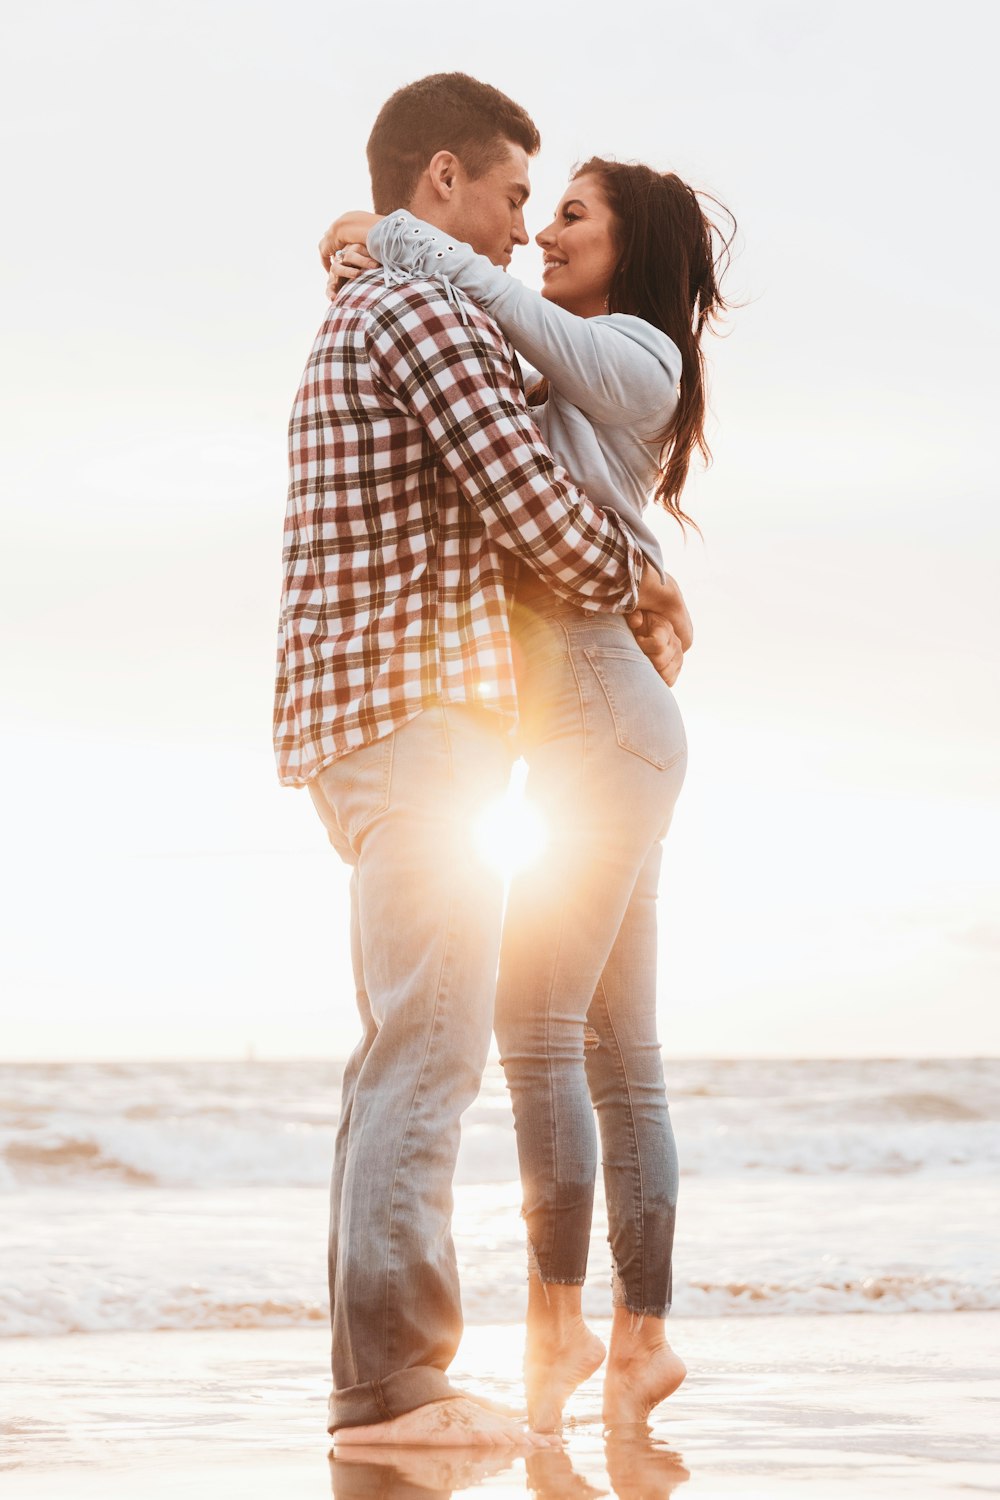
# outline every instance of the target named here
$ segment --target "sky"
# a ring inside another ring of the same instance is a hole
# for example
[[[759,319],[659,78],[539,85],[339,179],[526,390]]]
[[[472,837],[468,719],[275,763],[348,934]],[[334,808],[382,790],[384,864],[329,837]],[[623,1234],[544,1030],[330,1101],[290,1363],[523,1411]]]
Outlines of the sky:
[[[532,111],[543,136],[527,223],[545,225],[575,161],[599,151],[673,170],[724,200],[741,226],[729,290],[740,304],[711,350],[713,465],[685,493],[705,542],[658,522],[669,564],[688,597],[698,636],[676,691],[689,733],[691,767],[668,841],[663,879],[660,1008],[664,1050],[678,1056],[996,1055],[1000,1050],[997,539],[995,425],[997,312],[990,276],[998,225],[989,111],[1000,16],[993,5],[709,0],[699,4],[465,6],[437,14],[389,0],[374,11],[294,0],[183,0],[168,7],[112,0],[42,1],[7,18],[0,70],[0,134],[4,143],[2,520],[4,892],[0,938],[0,1057],[345,1056],[357,1036],[347,950],[347,881],[305,795],[277,786],[269,736],[289,408],[325,304],[316,241],[336,213],[370,204],[363,146],[379,105],[398,86],[430,72],[459,68],[496,84]],[[511,273],[538,287],[540,253],[519,250]]]

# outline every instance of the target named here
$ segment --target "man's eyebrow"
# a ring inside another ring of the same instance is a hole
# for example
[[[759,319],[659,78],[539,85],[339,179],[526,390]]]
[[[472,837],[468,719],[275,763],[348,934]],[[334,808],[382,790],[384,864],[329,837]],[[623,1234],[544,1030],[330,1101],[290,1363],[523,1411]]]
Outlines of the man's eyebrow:
[[[510,184],[511,191],[517,195],[521,205],[526,202],[530,195],[530,185],[523,181],[515,181]]]

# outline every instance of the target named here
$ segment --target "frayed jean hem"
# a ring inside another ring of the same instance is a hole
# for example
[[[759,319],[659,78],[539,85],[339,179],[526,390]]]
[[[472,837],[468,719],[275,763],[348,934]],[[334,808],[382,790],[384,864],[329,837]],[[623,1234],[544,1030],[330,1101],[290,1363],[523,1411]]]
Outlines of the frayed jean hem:
[[[671,1303],[649,1306],[645,1306],[630,1297],[626,1288],[625,1283],[618,1270],[617,1264],[612,1265],[612,1308],[626,1310],[633,1319],[641,1320],[647,1317],[663,1320],[670,1311]],[[634,1331],[634,1325],[629,1331]]]

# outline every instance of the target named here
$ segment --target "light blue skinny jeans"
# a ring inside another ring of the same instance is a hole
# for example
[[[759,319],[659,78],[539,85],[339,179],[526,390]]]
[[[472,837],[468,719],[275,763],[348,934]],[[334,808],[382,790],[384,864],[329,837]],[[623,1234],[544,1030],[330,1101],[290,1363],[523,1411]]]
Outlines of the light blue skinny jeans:
[[[496,714],[461,705],[428,708],[396,732],[331,763],[309,784],[310,794],[336,850],[352,867],[352,958],[363,1037],[345,1068],[331,1187],[329,1245],[333,1390],[327,1430],[377,1423],[456,1393],[446,1376],[463,1330],[452,1230],[452,1184],[460,1136],[460,1116],[478,1094],[490,1042],[502,913],[503,881],[478,855],[472,833],[477,815],[508,786],[512,752]]]
[[[612,1261],[613,1302],[638,1314],[664,1317],[671,1303],[671,1261],[679,1173],[656,1027],[657,900],[661,847],[687,767],[684,727],[673,694],[641,652],[623,617],[585,612],[534,589],[514,602],[512,628],[520,659],[518,686],[523,753],[530,767],[525,792],[547,823],[550,844],[544,857],[512,882],[502,941],[495,1028],[514,1111],[531,1269],[544,1283],[583,1284],[586,1275],[597,1167],[596,1113],[600,1131]]]

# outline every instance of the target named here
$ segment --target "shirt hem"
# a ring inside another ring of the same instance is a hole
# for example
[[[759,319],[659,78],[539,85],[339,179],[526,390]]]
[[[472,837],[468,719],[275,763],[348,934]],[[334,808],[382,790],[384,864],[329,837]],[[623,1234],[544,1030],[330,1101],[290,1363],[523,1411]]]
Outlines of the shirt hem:
[[[299,789],[306,787],[330,765],[350,754],[380,740],[401,729],[428,709],[439,706],[471,706],[480,708],[495,715],[507,724],[512,735],[516,732],[518,725],[518,715],[513,709],[489,703],[480,697],[464,695],[459,697],[451,696],[436,696],[426,699],[403,717],[384,725],[377,726],[375,731],[355,743],[337,748],[316,761],[307,772],[298,773],[278,774],[278,781],[281,786]]]

